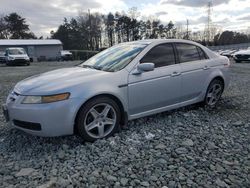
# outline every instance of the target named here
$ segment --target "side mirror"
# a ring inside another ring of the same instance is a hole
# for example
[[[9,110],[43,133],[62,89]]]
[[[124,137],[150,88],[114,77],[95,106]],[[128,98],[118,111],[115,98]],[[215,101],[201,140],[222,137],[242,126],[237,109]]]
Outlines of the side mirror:
[[[137,69],[133,71],[133,73],[131,74],[137,75],[142,73],[145,72],[153,71],[155,67],[155,64],[153,63],[143,63],[138,65],[137,64]]]

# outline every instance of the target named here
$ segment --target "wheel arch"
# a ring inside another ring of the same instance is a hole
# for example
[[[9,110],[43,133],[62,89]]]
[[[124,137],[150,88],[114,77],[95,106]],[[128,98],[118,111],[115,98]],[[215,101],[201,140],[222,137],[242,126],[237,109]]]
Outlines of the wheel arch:
[[[76,125],[76,121],[79,115],[80,110],[85,107],[83,106],[89,101],[99,97],[106,97],[111,99],[115,101],[117,104],[121,112],[121,120],[120,124],[121,126],[126,125],[128,120],[128,116],[123,104],[121,100],[116,96],[112,94],[104,93],[103,94],[99,94],[91,97],[82,103],[77,111],[77,112],[74,119],[74,133],[77,133]]]
[[[215,80],[219,80],[222,81],[223,85],[223,91],[225,86],[225,81],[223,77],[221,76],[217,76],[215,77],[211,80],[209,84],[213,81]]]

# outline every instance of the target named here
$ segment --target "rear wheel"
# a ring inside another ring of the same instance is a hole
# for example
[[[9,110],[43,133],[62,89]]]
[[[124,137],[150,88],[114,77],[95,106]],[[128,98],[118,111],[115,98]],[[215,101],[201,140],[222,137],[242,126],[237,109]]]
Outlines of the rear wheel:
[[[77,117],[76,123],[76,127],[78,131],[78,132],[83,139],[87,141],[92,142],[98,139],[109,137],[119,130],[119,125],[121,117],[121,113],[119,107],[116,103],[116,102],[109,98],[105,97],[99,97],[91,100],[86,103],[80,110]]]
[[[218,79],[216,79],[212,81],[209,85],[204,102],[206,106],[212,107],[216,106],[217,103],[221,97],[222,93],[223,93],[224,85],[222,81]]]

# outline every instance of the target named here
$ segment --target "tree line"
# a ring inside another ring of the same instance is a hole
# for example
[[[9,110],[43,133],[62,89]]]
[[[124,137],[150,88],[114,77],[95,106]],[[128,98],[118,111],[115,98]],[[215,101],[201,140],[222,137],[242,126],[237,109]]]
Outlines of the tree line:
[[[37,38],[34,33],[30,31],[29,25],[26,23],[26,19],[22,17],[16,13],[10,13],[10,14],[2,16],[0,16],[0,39],[35,39]]]
[[[69,20],[65,18],[62,24],[58,27],[57,31],[51,31],[51,38],[59,39],[64,43],[65,48],[70,49],[81,49],[98,50],[102,48],[107,46],[111,46],[117,43],[139,40],[143,39],[164,38],[175,38],[176,30],[172,21],[167,24],[162,24],[159,20],[153,19],[148,19],[147,21],[139,20],[136,18],[139,14],[136,9],[130,9],[129,13],[124,13],[116,12],[115,14],[111,13],[107,15],[96,13],[92,14],[85,12],[80,13],[78,17],[72,18]]]
[[[213,44],[211,44],[215,46],[220,45],[236,44],[243,43],[249,43],[250,41],[250,34],[247,35],[242,33],[230,31],[224,31],[224,32],[216,34],[214,37]]]
[[[78,16],[69,19],[65,18],[62,24],[60,24],[56,31],[51,31],[51,36],[49,38],[61,40],[65,49],[72,50],[99,50],[105,47],[108,47],[118,43],[145,39],[168,38],[188,39],[207,45],[222,45],[242,43],[250,42],[250,35],[232,31],[216,32],[214,29],[213,35],[209,41],[206,41],[205,36],[205,32],[199,31],[198,32],[186,31],[184,27],[180,25],[176,25],[170,20],[163,23],[158,19],[151,17],[142,19],[138,19],[140,15],[136,8],[132,8],[127,12],[120,12],[105,14],[85,12],[81,12]],[[26,19],[16,13],[12,13],[0,16],[0,39],[38,39],[30,29]],[[38,37],[41,39],[44,37]]]

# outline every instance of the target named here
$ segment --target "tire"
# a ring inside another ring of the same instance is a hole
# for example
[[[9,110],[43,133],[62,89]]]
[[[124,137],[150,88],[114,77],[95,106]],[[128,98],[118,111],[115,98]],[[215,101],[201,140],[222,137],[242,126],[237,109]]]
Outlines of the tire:
[[[29,61],[28,63],[26,63],[27,66],[31,66],[30,65]]]
[[[220,99],[224,89],[224,86],[223,81],[222,81],[218,79],[213,79],[215,80],[212,80],[208,87],[205,98],[203,103],[204,103],[205,106],[212,107],[212,108],[216,106],[216,105]]]
[[[235,60],[236,63],[241,63],[241,61],[239,60]]]
[[[115,133],[119,131],[120,122],[121,118],[121,112],[119,107],[115,101],[107,97],[98,97],[93,99],[92,99],[82,106],[79,112],[78,113],[76,120],[76,129],[81,137],[86,141],[91,142],[93,142],[97,140],[97,139],[106,138],[113,135]]]

